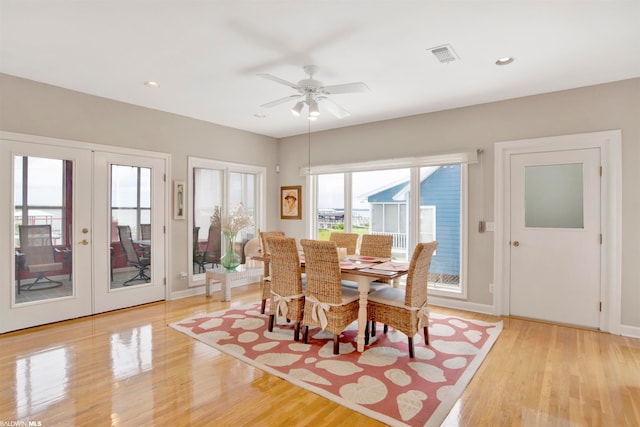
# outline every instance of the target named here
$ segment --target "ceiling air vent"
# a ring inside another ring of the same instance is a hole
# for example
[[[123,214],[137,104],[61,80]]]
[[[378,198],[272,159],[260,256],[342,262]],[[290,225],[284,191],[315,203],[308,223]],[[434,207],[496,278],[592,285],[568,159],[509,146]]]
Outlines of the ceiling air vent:
[[[443,63],[447,63],[459,60],[459,58],[453,49],[450,45],[446,44],[446,45],[439,46],[429,49],[433,55],[437,58],[439,62]]]

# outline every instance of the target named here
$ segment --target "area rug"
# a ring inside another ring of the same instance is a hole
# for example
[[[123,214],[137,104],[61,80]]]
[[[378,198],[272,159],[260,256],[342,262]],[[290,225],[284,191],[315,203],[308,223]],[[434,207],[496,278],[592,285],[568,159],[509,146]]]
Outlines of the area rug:
[[[492,323],[431,313],[430,318],[430,345],[424,346],[422,335],[414,336],[415,358],[409,359],[407,339],[405,335],[390,328],[388,334],[383,334],[381,326],[362,354],[356,351],[357,323],[351,324],[340,339],[340,355],[333,355],[332,334],[310,328],[308,344],[293,341],[293,326],[281,320],[271,333],[267,331],[268,316],[260,313],[259,303],[189,318],[169,325],[175,329],[262,370],[384,423],[395,426],[439,426],[463,392],[502,330],[502,322]]]

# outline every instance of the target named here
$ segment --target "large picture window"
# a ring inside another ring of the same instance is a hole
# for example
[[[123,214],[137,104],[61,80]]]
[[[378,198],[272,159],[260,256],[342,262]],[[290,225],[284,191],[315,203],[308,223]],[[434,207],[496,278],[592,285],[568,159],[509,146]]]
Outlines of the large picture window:
[[[400,167],[409,162],[399,160],[396,166],[386,163],[377,169],[371,163],[321,167],[314,167],[315,175],[311,175],[309,188],[315,189],[315,203],[317,210],[310,219],[317,234],[315,238],[326,239],[331,232],[343,230],[356,233],[389,234],[394,237],[392,254],[395,259],[409,261],[416,243],[438,240],[439,246],[433,257],[430,270],[429,285],[431,293],[462,297],[466,297],[466,258],[467,236],[466,217],[467,195],[467,158],[462,154],[459,159],[451,156],[441,161],[437,158],[425,158],[423,166],[413,158],[411,167]],[[362,171],[365,167],[375,169]]]

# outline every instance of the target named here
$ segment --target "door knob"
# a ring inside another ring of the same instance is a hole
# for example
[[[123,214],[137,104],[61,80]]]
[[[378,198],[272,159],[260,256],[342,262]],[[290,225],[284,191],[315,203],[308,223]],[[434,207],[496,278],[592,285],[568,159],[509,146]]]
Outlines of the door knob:
[[[85,239],[79,242],[78,243],[82,245],[87,245],[90,243]]]
[[[518,241],[514,241],[513,244],[514,247],[518,247],[519,246],[519,242]]]

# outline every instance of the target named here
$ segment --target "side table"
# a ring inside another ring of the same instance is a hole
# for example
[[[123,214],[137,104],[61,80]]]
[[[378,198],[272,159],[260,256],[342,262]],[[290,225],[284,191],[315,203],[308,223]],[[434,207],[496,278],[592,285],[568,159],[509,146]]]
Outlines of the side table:
[[[253,277],[257,277],[259,281],[263,273],[263,268],[259,267],[250,267],[245,264],[241,264],[235,270],[228,270],[222,267],[218,267],[210,269],[206,269],[205,278],[205,291],[206,297],[211,297],[211,285],[219,282],[221,285],[221,301],[231,301],[231,282],[235,280],[239,280]]]

